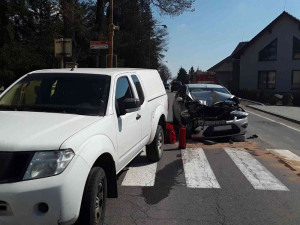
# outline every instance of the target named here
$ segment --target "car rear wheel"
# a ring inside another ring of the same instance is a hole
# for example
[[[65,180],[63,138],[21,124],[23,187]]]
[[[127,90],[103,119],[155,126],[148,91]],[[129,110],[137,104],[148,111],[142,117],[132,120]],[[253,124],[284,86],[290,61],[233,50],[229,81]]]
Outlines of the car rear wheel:
[[[91,169],[91,170],[87,180],[84,192],[81,206],[80,213],[78,220],[75,225],[103,225],[104,221],[105,211],[106,207],[107,191],[107,181],[106,176],[104,170],[100,167],[95,167]]]
[[[151,144],[146,146],[146,151],[147,159],[150,161],[156,162],[160,160],[163,154],[164,142],[164,133],[162,127],[159,125],[158,125],[154,139]]]

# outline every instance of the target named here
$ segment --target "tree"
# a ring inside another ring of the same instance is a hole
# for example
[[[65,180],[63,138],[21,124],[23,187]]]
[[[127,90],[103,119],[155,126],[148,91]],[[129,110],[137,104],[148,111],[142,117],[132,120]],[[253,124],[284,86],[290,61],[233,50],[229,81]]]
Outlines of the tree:
[[[177,76],[177,80],[182,82],[182,84],[187,84],[188,82],[188,75],[186,70],[182,67],[181,67],[178,72]]]
[[[115,9],[114,20],[120,27],[120,31],[116,32],[114,42],[115,46],[114,50],[118,56],[118,66],[125,67],[149,68],[156,69],[159,67],[159,62],[164,56],[164,52],[166,51],[167,41],[167,36],[168,34],[166,30],[156,26],[157,22],[153,17],[149,2],[141,0],[117,0],[115,3],[116,11]]]
[[[189,77],[190,84],[191,83],[192,83],[194,79],[194,75],[195,71],[194,72],[194,67],[192,66],[189,71],[189,75],[188,73]]]
[[[196,0],[178,0],[174,1],[166,0],[147,0],[150,1],[154,6],[158,7],[161,13],[164,14],[172,16],[176,16],[181,14],[185,11],[191,10],[189,11],[194,11],[194,9],[192,9],[192,6],[195,1]]]
[[[158,71],[163,82],[164,83],[166,83],[172,76],[172,75],[169,69],[166,65],[162,63],[158,68]]]
[[[2,37],[5,42],[0,43],[0,61],[1,66],[0,73],[0,83],[6,87],[12,82],[29,71],[45,68],[52,68],[55,64],[55,59],[53,55],[54,50],[53,41],[56,31],[60,30],[59,8],[57,2],[54,0],[26,0],[22,1],[16,0],[1,0],[1,4],[0,11],[2,8],[5,12],[4,14],[0,13],[5,20],[1,19],[0,26],[1,34],[5,33]]]
[[[73,48],[73,54],[72,58],[66,58],[65,61],[69,61],[78,62],[80,67],[95,67],[96,63],[96,59],[100,59],[100,67],[105,67],[107,51],[103,50],[99,51],[90,50],[89,45],[89,40],[107,40],[108,26],[110,13],[109,10],[109,0],[5,0],[0,0],[0,86],[7,86],[22,75],[33,70],[58,67],[60,60],[54,57],[54,48],[53,39],[62,37],[72,38]],[[153,8],[157,7],[162,14],[173,16],[178,15],[186,11],[191,9],[194,0],[178,0],[174,1],[164,0],[114,0],[114,23],[120,26],[120,31],[115,32],[115,42],[114,49],[115,53],[118,57],[118,67],[131,67],[161,69],[164,79],[168,78],[169,70],[160,64],[167,50],[168,38],[168,33],[167,29],[155,25],[160,24],[154,17]]]
[[[7,87],[10,83],[12,83],[15,78],[14,76],[14,72],[9,68],[9,61],[6,57],[6,54],[5,49],[6,51],[8,45],[10,46],[13,40],[13,28],[9,20],[9,14],[8,12],[9,8],[6,0],[0,0],[0,34],[1,32],[0,39],[0,87],[5,86],[3,87]]]

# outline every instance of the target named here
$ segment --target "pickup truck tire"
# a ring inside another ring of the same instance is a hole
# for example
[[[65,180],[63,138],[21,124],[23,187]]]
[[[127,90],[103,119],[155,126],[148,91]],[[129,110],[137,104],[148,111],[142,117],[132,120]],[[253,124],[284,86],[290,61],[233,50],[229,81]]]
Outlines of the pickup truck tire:
[[[83,196],[79,217],[75,225],[103,225],[106,207],[107,191],[107,179],[104,170],[100,167],[95,167],[91,169],[91,170],[87,180]]]
[[[147,145],[146,147],[146,151],[147,159],[150,161],[156,162],[160,160],[162,156],[163,152],[164,142],[164,133],[163,128],[159,125],[158,125],[154,139],[151,144]]]

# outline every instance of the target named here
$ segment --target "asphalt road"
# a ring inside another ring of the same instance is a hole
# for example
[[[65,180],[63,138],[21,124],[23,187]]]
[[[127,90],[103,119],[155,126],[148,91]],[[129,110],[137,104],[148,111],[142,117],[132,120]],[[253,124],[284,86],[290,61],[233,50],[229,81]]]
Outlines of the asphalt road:
[[[243,108],[249,112],[249,122],[248,135],[246,136],[250,136],[253,134],[257,134],[259,138],[258,142],[262,144],[264,148],[279,149],[286,149],[292,151],[296,154],[300,156],[300,127],[299,125],[274,116],[251,109],[247,107]]]
[[[300,136],[296,126],[289,124],[282,125],[283,121],[271,121],[260,116],[250,113],[249,120],[249,135],[257,134],[259,138],[251,140],[253,142],[246,146],[249,151],[242,151],[236,148],[228,149],[222,147],[204,146],[202,151],[197,143],[193,145],[196,149],[179,150],[176,145],[167,145],[162,158],[157,164],[148,162],[144,154],[139,156],[118,177],[119,199],[108,199],[105,225],[125,225],[130,224],[153,225],[176,224],[180,225],[219,224],[247,224],[252,225],[279,224],[300,225],[300,177],[270,154],[263,149],[270,148],[283,148],[292,150],[296,152],[299,145]],[[171,101],[175,94],[169,94]],[[260,146],[251,148],[256,145]]]

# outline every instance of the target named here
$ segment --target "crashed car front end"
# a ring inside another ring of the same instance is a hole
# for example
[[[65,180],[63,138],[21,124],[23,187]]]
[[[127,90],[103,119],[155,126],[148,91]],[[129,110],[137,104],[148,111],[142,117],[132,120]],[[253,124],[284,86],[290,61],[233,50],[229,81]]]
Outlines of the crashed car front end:
[[[183,124],[187,127],[189,133],[192,138],[212,138],[229,137],[243,135],[246,133],[248,124],[248,114],[239,106],[240,100],[236,97],[232,95],[219,92],[215,91],[203,91],[205,92],[191,93],[189,95],[192,100],[186,103],[187,110],[182,113]]]

